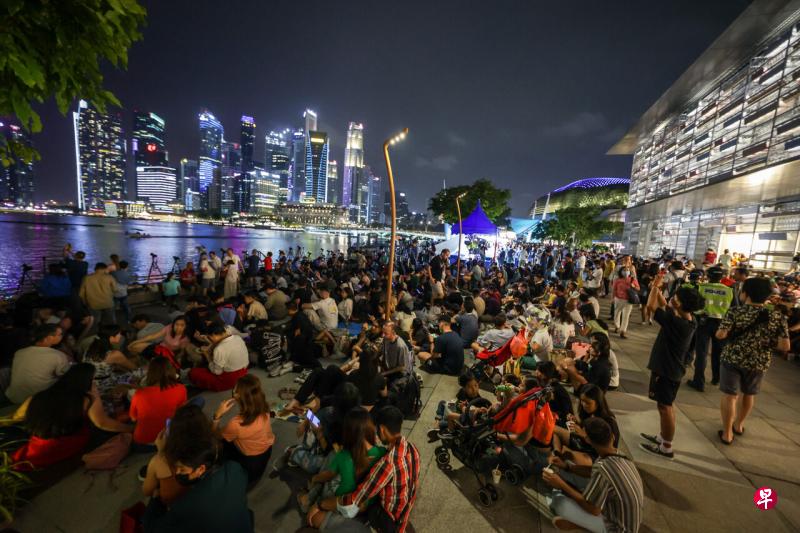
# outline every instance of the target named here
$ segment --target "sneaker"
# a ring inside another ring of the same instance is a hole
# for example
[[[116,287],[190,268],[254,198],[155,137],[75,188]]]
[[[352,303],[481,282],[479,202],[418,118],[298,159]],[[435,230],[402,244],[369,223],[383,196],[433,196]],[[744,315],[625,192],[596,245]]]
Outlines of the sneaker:
[[[640,443],[639,445],[641,449],[650,453],[656,455],[669,459],[673,459],[675,454],[671,451],[667,452],[662,451],[660,445],[656,444]]]
[[[283,366],[282,364],[273,364],[275,365],[270,365],[270,366],[267,371],[269,377],[274,378],[274,377],[278,377]]]
[[[704,392],[704,386],[697,383],[693,380],[688,380],[686,383],[689,387],[699,392]]]
[[[435,428],[431,428],[427,433],[429,443],[432,443],[437,441],[440,440],[439,429]]]
[[[647,325],[648,323],[647,321],[643,321],[642,320],[641,325]]]
[[[657,445],[660,445],[660,441],[659,441],[658,437],[659,436],[642,433],[640,433],[640,437],[653,443]]]
[[[146,478],[148,465],[144,465],[139,469],[137,477],[140,482],[144,482]]]
[[[278,376],[284,375],[293,371],[294,364],[291,362],[285,362],[279,367],[278,372]]]

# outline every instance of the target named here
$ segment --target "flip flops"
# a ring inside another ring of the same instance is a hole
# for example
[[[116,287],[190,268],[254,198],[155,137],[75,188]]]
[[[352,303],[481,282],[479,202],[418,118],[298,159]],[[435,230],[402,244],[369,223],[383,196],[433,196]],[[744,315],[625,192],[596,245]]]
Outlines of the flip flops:
[[[718,435],[720,442],[721,442],[725,445],[731,445],[734,441],[732,438],[730,441],[726,441],[723,437],[723,433],[724,434],[723,430],[718,430]]]

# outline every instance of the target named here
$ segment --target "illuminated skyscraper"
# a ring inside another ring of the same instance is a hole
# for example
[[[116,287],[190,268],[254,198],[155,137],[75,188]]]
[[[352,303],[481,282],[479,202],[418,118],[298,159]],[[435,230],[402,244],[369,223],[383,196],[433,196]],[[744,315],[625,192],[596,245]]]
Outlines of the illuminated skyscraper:
[[[214,171],[221,168],[222,164],[221,155],[223,134],[224,132],[223,127],[213,114],[206,110],[199,114],[199,122],[201,142],[200,147],[200,154],[198,160],[198,169],[200,192],[205,195],[212,182],[214,177]]]
[[[126,147],[120,115],[101,114],[89,107],[86,101],[80,99],[77,112],[73,112],[73,123],[75,139],[76,171],[78,209],[83,211],[96,210],[104,210],[104,200],[126,200],[127,188],[125,173],[126,163]]]
[[[312,131],[317,131],[317,114],[312,110],[306,109],[303,115],[305,123],[305,133],[307,134]]]
[[[326,203],[328,193],[327,189],[328,159],[329,144],[327,134],[323,132],[313,131],[309,131],[307,137],[306,160],[306,198],[314,198],[317,203]]]
[[[34,186],[33,180],[34,174],[33,163],[24,161],[14,154],[13,147],[8,144],[10,164],[6,167],[0,166],[0,202],[15,204],[19,206],[31,204],[33,200]],[[30,147],[31,143],[29,136],[22,128],[14,124],[0,123],[0,136],[5,137],[6,143],[15,142]]]
[[[133,120],[132,149],[136,166],[162,166],[167,165],[168,161],[164,138],[165,128],[165,121],[155,113],[134,111]]]
[[[255,142],[255,131],[256,125],[253,118],[248,116],[241,116],[240,142],[241,156],[241,170],[235,182],[235,208],[236,212],[244,213],[249,212],[252,201],[251,197],[250,182],[250,173],[254,168],[253,162]]]
[[[368,200],[367,219],[367,223],[372,224],[384,223],[385,221],[383,216],[384,206],[384,202],[382,178],[378,176],[371,176],[369,182]]]
[[[358,186],[356,185],[357,177],[357,169],[364,167],[364,138],[363,125],[359,123],[350,122],[348,128],[346,143],[344,162],[344,172],[342,182],[342,195],[341,200],[343,206],[358,205],[354,200],[355,192]]]
[[[296,202],[300,200],[301,193],[305,193],[306,185],[305,173],[306,169],[306,143],[305,134],[302,130],[298,130],[293,133],[290,148],[290,168],[288,189],[290,201]]]
[[[148,202],[154,211],[159,212],[171,212],[172,208],[167,205],[176,201],[177,188],[175,168],[160,166],[144,166],[136,168],[137,180],[137,199]]]
[[[189,206],[193,205],[192,202],[186,202],[186,196],[189,191],[196,194],[199,194],[199,184],[198,165],[196,160],[190,160],[185,158],[180,161],[180,170],[178,187],[179,193],[179,201],[183,201],[187,209],[190,210]]]
[[[341,201],[341,185],[338,172],[338,163],[334,160],[328,162],[327,180],[328,180],[327,188],[328,192],[327,202],[333,204],[340,205]]]
[[[235,194],[236,190],[235,185],[240,178],[242,171],[242,162],[241,149],[240,144],[223,141],[221,157],[222,161],[221,171],[220,194],[220,214],[224,216],[229,216],[235,212],[236,203]]]
[[[273,214],[279,202],[280,194],[280,175],[257,168],[250,173],[253,195],[253,213],[260,215],[268,215]]]
[[[287,139],[289,132],[288,129],[281,132],[276,132],[272,131],[265,137],[265,149],[264,166],[266,171],[271,174],[275,174],[279,176],[279,201],[282,202],[288,201],[290,185],[290,148]]]

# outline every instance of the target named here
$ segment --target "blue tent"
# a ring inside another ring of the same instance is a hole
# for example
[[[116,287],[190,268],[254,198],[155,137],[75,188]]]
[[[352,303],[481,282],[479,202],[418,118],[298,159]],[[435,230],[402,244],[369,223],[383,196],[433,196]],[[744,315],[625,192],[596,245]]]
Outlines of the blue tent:
[[[473,234],[488,235],[496,234],[497,228],[492,222],[483,210],[479,199],[476,206],[469,216],[462,220],[463,233],[467,235]],[[459,225],[457,222],[452,225],[452,234],[459,234]]]

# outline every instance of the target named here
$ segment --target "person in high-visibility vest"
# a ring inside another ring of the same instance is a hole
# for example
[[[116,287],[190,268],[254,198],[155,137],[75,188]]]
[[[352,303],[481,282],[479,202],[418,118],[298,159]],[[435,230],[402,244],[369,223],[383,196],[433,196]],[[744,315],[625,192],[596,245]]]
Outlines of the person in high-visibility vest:
[[[721,267],[713,266],[706,271],[707,281],[699,283],[696,289],[705,300],[705,308],[696,314],[698,321],[698,326],[696,334],[694,368],[694,377],[686,383],[692,388],[702,392],[705,385],[705,373],[709,343],[711,344],[711,351],[712,385],[718,385],[720,377],[720,358],[724,342],[716,338],[715,334],[723,318],[730,307],[733,300],[733,289],[721,283],[724,273]]]

